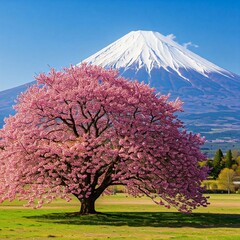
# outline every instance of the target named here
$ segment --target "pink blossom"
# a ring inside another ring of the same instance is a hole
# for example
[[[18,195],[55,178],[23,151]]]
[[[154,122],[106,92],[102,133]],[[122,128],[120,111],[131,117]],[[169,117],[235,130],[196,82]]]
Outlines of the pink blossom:
[[[106,70],[100,67],[83,64],[78,67],[72,67],[59,71],[52,69],[48,74],[42,73],[37,78],[37,83],[21,94],[15,107],[16,114],[5,119],[5,125],[0,131],[0,201],[22,198],[28,201],[28,205],[40,207],[45,203],[50,202],[57,197],[65,198],[69,202],[71,194],[78,198],[83,205],[87,200],[96,199],[110,186],[118,184],[124,185],[129,193],[135,196],[147,195],[157,203],[167,207],[174,206],[180,211],[189,212],[199,206],[207,206],[207,200],[202,194],[201,181],[207,177],[207,169],[199,167],[199,161],[206,159],[198,147],[205,141],[201,137],[183,130],[183,123],[176,117],[176,113],[182,110],[182,102],[178,99],[172,102],[168,101],[169,97],[155,93],[153,89],[146,85],[135,81],[130,81],[118,76],[118,72],[114,70]]]

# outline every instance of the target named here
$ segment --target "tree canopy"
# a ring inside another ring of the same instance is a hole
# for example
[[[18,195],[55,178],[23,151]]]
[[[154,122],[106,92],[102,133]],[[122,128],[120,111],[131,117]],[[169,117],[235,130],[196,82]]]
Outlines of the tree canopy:
[[[130,81],[118,76],[118,72],[114,70],[106,70],[100,67],[83,64],[76,67],[65,68],[61,71],[52,70],[47,74],[43,73],[36,77],[37,83],[21,94],[15,107],[16,114],[5,119],[5,124],[0,133],[0,144],[3,148],[0,152],[0,200],[26,199],[29,205],[40,207],[58,197],[70,200],[72,195],[76,196],[81,203],[80,214],[95,213],[94,202],[101,194],[108,191],[108,187],[112,185],[124,185],[129,193],[135,196],[140,195],[146,195],[151,198],[157,203],[168,207],[173,206],[183,212],[190,212],[197,207],[207,205],[207,200],[202,194],[201,181],[207,177],[207,167],[200,167],[199,162],[205,159],[199,148],[204,141],[200,136],[187,132],[175,114],[181,110],[181,100],[169,101],[169,96],[157,94],[149,86],[137,81]]]
[[[227,168],[231,168],[233,164],[233,160],[232,151],[230,150],[228,150],[226,154],[225,161],[225,167]]]
[[[215,179],[217,178],[220,172],[224,167],[223,158],[224,158],[223,153],[221,149],[218,149],[215,154],[212,165],[213,165],[212,174]]]
[[[218,182],[220,189],[227,190],[229,194],[231,192],[229,191],[234,191],[235,187],[234,183],[233,185],[233,180],[236,175],[236,174],[233,169],[225,168],[220,172],[218,179]]]

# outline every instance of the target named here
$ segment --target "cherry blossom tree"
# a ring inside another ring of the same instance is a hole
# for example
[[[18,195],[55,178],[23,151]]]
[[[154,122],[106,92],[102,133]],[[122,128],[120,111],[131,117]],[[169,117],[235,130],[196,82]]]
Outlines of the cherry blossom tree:
[[[207,206],[207,200],[202,194],[201,181],[207,177],[207,167],[200,167],[199,162],[206,159],[198,147],[205,141],[199,136],[185,131],[182,123],[175,114],[182,109],[182,103],[177,98],[174,102],[169,102],[169,96],[156,94],[154,90],[147,85],[134,81],[130,81],[118,76],[118,72],[114,70],[106,70],[100,67],[83,64],[77,67],[72,67],[57,71],[53,69],[47,74],[41,74],[36,78],[37,83],[19,96],[16,106],[16,114],[5,119],[5,124],[0,133],[0,198],[1,202],[14,199],[27,200],[27,206],[40,207],[58,197],[71,201],[71,196],[75,196],[81,202],[80,214],[96,213],[95,208],[95,200],[104,193],[108,193],[109,186],[118,185],[124,185],[128,192],[134,196],[146,195],[159,204],[168,207],[173,206],[183,212],[190,212],[198,206]]]

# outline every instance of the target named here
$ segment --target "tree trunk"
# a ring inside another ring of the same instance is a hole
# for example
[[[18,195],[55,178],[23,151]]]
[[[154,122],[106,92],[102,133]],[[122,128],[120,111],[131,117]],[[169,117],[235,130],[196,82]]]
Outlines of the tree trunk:
[[[93,214],[98,213],[95,210],[95,200],[97,199],[93,198],[89,197],[91,198],[82,199],[81,202],[80,215]]]

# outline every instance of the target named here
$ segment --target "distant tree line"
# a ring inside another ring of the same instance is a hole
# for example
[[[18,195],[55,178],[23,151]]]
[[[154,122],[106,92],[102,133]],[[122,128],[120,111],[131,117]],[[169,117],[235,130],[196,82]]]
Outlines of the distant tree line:
[[[228,193],[237,191],[240,192],[240,185],[236,184],[233,183],[236,181],[240,181],[240,152],[236,150],[228,150],[225,155],[223,153],[221,149],[218,149],[215,154],[214,158],[213,159],[209,159],[204,163],[208,165],[210,169],[209,176],[208,180],[204,181],[203,183],[208,191],[216,192],[220,192],[227,191]]]

